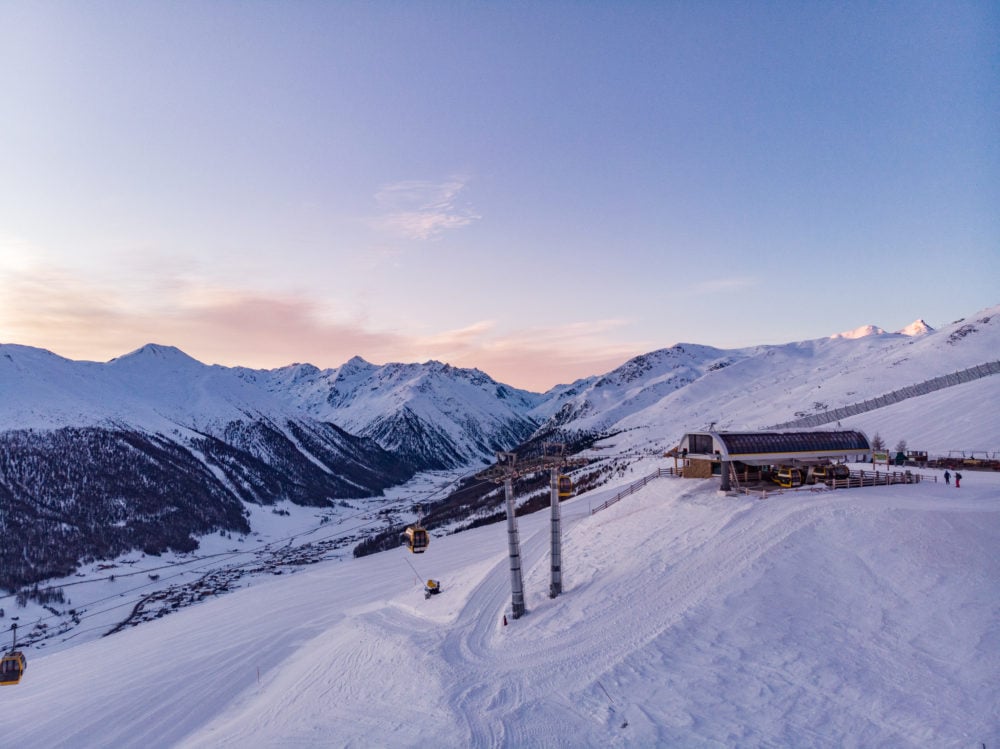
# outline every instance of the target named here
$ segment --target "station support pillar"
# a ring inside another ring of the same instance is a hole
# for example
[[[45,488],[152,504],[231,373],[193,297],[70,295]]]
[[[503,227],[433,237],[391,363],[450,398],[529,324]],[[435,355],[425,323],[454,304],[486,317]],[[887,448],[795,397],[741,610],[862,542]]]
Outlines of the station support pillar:
[[[732,465],[730,461],[722,461],[720,467],[721,479],[720,490],[727,492],[731,490],[731,467]]]

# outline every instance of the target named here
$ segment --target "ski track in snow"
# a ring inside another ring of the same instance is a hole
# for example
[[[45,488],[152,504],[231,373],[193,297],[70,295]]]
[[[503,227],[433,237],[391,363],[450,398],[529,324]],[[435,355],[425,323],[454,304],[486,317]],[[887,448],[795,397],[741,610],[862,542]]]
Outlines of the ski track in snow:
[[[588,612],[588,618],[603,622],[603,626],[622,636],[595,640],[589,627],[564,628],[537,639],[518,638],[517,658],[535,665],[533,672],[542,676],[531,685],[536,694],[558,694],[558,685],[576,681],[592,684],[618,662],[641,649],[715,590],[719,582],[739,573],[767,548],[778,543],[813,515],[805,506],[770,514],[757,514],[750,526],[736,521],[748,509],[745,505],[722,528],[702,529],[691,545],[678,545],[688,553],[674,564],[657,550],[663,545],[655,535],[635,548],[635,555],[652,567],[654,575],[620,576],[610,595]],[[545,745],[560,745],[560,734],[541,736],[523,734],[528,723],[515,714],[505,718],[503,709],[510,704],[509,694],[521,694],[520,668],[515,664],[497,669],[507,659],[497,658],[494,620],[479,616],[478,611],[495,609],[506,593],[500,564],[491,578],[482,584],[466,609],[470,614],[449,639],[459,644],[445,647],[446,661],[455,662],[462,658],[463,665],[481,664],[474,675],[465,674],[465,679],[476,683],[451,699],[470,723],[471,746],[522,745],[541,740]],[[606,518],[593,518],[585,526],[574,529],[577,536],[589,536],[593,551],[584,552],[582,559],[591,563],[591,573],[597,575],[601,560],[602,532],[593,526]],[[530,542],[541,547],[547,539],[547,527],[535,532]],[[672,589],[664,607],[656,590],[666,585]],[[599,706],[591,708],[595,722],[603,713]],[[698,553],[708,545],[723,553]],[[538,564],[529,577],[539,583]],[[501,728],[495,729],[489,716],[496,716]],[[499,684],[491,690],[479,684]]]

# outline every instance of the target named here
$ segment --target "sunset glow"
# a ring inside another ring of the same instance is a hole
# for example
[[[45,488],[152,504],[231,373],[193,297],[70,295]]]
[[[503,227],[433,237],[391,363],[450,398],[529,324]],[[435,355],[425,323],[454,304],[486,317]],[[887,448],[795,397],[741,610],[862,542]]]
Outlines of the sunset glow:
[[[108,360],[151,342],[174,345],[203,362],[269,368],[301,361],[334,368],[356,355],[375,363],[435,359],[482,370],[501,382],[538,391],[614,368],[633,356],[684,341],[729,348],[815,338],[872,323],[892,332],[921,317],[936,326],[997,302],[1000,275],[1000,81],[996,75],[1000,12],[995,3],[969,2],[894,5],[529,3],[453,5],[376,3],[132,4],[9,2],[0,8],[0,81],[5,100],[0,132],[0,341],[44,348],[71,359]]]

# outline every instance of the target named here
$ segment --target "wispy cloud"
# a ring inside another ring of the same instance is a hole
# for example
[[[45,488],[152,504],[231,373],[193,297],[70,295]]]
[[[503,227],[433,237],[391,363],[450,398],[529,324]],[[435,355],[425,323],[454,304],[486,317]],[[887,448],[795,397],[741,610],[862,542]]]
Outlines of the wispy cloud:
[[[467,226],[481,217],[469,205],[461,203],[460,197],[466,186],[466,180],[457,178],[445,182],[413,181],[403,181],[382,187],[375,197],[383,213],[380,219],[380,225],[393,233],[412,239],[427,240],[440,236],[443,232]]]

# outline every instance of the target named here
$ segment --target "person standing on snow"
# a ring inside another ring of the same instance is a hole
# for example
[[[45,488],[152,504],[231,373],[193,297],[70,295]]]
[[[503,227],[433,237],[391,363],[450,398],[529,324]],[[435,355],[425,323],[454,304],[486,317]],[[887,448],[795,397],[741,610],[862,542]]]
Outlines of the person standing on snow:
[[[957,472],[955,474],[955,484],[956,488],[960,488],[961,473]]]
[[[947,469],[944,473],[944,478],[946,485],[950,485],[950,473]]]

